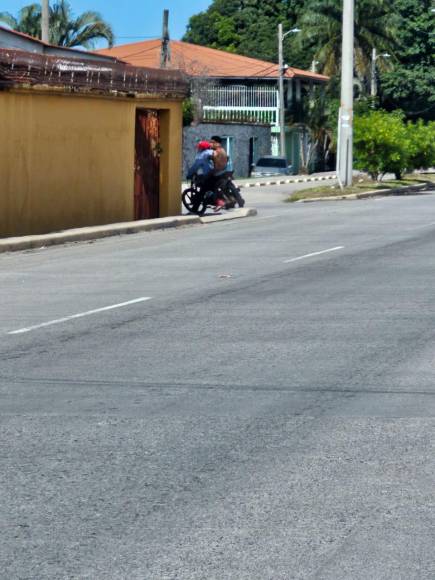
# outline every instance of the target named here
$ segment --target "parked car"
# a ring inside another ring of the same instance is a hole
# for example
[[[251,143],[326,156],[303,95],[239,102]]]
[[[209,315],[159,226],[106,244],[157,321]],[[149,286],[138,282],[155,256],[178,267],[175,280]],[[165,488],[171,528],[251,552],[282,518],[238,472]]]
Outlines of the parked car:
[[[293,170],[292,166],[287,164],[287,160],[283,157],[275,156],[266,156],[259,158],[256,164],[252,166],[251,177],[261,177],[281,175],[293,175]]]

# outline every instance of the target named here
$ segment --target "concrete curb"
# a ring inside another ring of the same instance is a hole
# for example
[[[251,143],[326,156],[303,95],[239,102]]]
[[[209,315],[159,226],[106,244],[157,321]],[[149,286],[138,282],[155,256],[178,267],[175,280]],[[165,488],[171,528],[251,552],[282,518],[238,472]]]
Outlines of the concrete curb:
[[[267,186],[280,185],[304,183],[329,180],[333,180],[337,179],[337,175],[327,175],[329,176],[324,176],[301,178],[291,179],[270,181],[264,182],[255,182],[253,183],[249,182],[238,184],[238,188],[262,187]]]
[[[431,185],[428,183],[400,187],[392,189],[374,190],[355,194],[351,194],[338,196],[316,197],[297,200],[295,203],[310,203],[328,201],[357,200],[378,197],[382,197],[402,195],[417,195],[424,192]]]
[[[48,234],[6,238],[0,239],[0,253],[34,249],[75,242],[91,241],[113,236],[153,231],[186,226],[197,225],[242,218],[257,215],[257,210],[253,208],[242,208],[244,209],[233,210],[221,215],[214,215],[201,217],[194,215],[188,215],[120,223],[74,229]]]
[[[200,218],[201,223],[205,224],[217,222],[256,216],[258,212],[255,208],[242,208],[240,209],[229,210],[223,214],[212,215],[208,216],[206,215]]]
[[[48,234],[5,238],[0,240],[0,252],[17,251],[44,247],[72,242],[89,241],[122,234],[129,234],[192,225],[201,223],[198,216],[179,216],[149,220],[145,220],[104,225],[73,229]]]

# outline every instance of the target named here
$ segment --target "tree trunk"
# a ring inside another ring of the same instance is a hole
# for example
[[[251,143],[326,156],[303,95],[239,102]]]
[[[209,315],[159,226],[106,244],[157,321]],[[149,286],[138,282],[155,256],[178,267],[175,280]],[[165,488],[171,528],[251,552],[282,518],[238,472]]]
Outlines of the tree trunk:
[[[300,172],[303,173],[307,173],[307,160],[305,144],[305,129],[301,129],[303,130],[299,132],[300,158]]]

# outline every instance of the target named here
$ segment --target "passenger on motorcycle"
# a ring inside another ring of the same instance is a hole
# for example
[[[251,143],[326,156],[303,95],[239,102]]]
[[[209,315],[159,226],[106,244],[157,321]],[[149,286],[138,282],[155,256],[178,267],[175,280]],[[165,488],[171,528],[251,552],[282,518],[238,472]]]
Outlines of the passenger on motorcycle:
[[[229,185],[230,193],[240,207],[244,207],[245,201],[240,194],[240,190],[236,187],[232,181],[233,175],[233,166],[230,158],[222,145],[222,139],[218,136],[212,136],[210,142],[214,153],[213,157],[214,169],[214,173],[216,177],[216,188],[220,188],[222,190],[227,190]]]
[[[222,145],[222,139],[218,136],[211,136],[210,143],[213,150],[213,154],[214,172],[217,177],[224,175],[228,168],[228,163],[229,159],[227,153]]]
[[[225,206],[225,202],[221,199],[217,199],[216,190],[217,181],[214,151],[211,144],[207,141],[200,141],[197,146],[198,153],[193,164],[188,171],[187,178],[190,179],[195,175],[197,176],[197,182],[199,186],[201,194],[205,196],[213,193],[211,201],[217,207],[214,209],[218,210]]]

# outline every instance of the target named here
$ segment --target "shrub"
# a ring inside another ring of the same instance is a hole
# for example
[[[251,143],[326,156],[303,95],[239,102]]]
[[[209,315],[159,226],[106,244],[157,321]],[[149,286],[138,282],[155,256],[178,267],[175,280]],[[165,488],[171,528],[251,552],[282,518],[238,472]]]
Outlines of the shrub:
[[[411,149],[409,165],[408,169],[426,169],[435,166],[435,122],[431,122],[425,125],[421,119],[414,124],[409,123],[407,129],[411,144]]]
[[[354,144],[355,168],[368,172],[373,179],[379,179],[386,173],[394,173],[396,179],[400,179],[404,171],[408,168],[412,154],[411,139],[404,121],[404,115],[400,112],[388,113],[379,109],[354,118]]]
[[[187,126],[191,125],[194,120],[195,115],[195,111],[194,104],[192,100],[193,99],[185,99],[183,102],[183,126]]]

